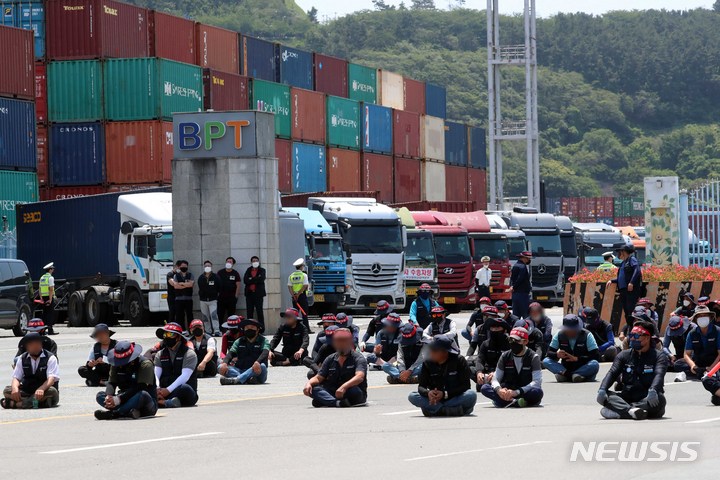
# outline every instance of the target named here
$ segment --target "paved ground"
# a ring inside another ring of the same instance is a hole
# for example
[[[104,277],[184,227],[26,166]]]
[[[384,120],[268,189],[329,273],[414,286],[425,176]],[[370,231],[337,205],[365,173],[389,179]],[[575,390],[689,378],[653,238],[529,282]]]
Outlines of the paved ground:
[[[0,411],[0,436],[4,441],[0,453],[3,478],[29,478],[49,475],[61,479],[112,477],[119,467],[136,478],[204,475],[206,479],[229,475],[247,478],[323,478],[339,477],[419,478],[477,476],[548,478],[668,478],[692,474],[708,478],[719,470],[716,430],[720,424],[720,410],[710,406],[708,395],[698,383],[674,384],[669,373],[667,419],[643,422],[602,420],[594,400],[598,384],[559,384],[545,371],[545,396],[543,408],[495,410],[482,397],[472,417],[426,419],[406,401],[412,386],[387,386],[383,372],[370,372],[369,407],[340,410],[311,408],[309,400],[300,393],[305,381],[305,368],[271,368],[267,385],[221,387],[217,379],[200,380],[200,402],[196,408],[162,411],[156,418],[133,421],[97,422],[93,417],[95,388],[85,387],[75,369],[84,362],[90,348],[89,329],[61,329],[58,337],[63,382],[60,407],[52,410]],[[569,461],[573,441],[667,441],[700,442],[697,462],[586,463]],[[5,365],[2,381],[9,382],[11,359],[18,341],[8,332],[0,332],[0,365]],[[154,329],[120,328],[115,338],[128,338],[149,346],[154,340]],[[552,317],[559,322],[560,309],[553,310]],[[464,324],[467,314],[460,314],[457,321]],[[368,319],[358,319],[357,323],[365,325]]]

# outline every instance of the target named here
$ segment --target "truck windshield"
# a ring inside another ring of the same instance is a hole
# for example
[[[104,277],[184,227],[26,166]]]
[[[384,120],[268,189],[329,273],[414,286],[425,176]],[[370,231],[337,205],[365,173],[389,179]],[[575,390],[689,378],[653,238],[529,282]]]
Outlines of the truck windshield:
[[[525,239],[521,237],[512,237],[508,239],[508,244],[510,258],[516,259],[518,255],[524,251],[526,251],[527,247]]]
[[[494,261],[502,260],[503,261],[508,259],[507,239],[501,238],[491,239],[489,238],[474,238],[474,261],[480,261],[483,256],[487,256]]]
[[[525,231],[527,240],[530,245],[533,255],[542,257],[547,256],[561,256],[561,247],[560,236],[557,234],[544,235],[534,234],[529,234]]]
[[[464,235],[450,236],[434,236],[434,241],[438,263],[448,264],[469,263],[471,255],[469,246],[468,237]]]
[[[603,247],[594,247],[585,254],[585,264],[588,266],[598,266],[604,263],[603,254],[613,249],[604,247]],[[618,266],[621,264],[621,260],[616,257],[614,264]]]
[[[402,244],[401,230],[400,226],[376,226],[356,225],[344,230],[344,240],[350,247],[351,253],[402,253],[403,249]]]
[[[164,233],[156,235],[156,246],[157,252],[155,258],[157,261],[164,262],[172,262],[173,258],[173,237],[172,233]]]
[[[434,264],[436,261],[432,236],[428,235],[424,236],[408,236],[408,244],[405,253],[407,262],[417,265],[427,265]]]
[[[576,241],[574,234],[571,236],[561,236],[561,242],[562,252],[563,256],[568,257],[578,257]]]
[[[335,239],[315,238],[315,248],[313,254],[313,258],[315,261],[338,262],[343,262],[343,253],[340,239]]]

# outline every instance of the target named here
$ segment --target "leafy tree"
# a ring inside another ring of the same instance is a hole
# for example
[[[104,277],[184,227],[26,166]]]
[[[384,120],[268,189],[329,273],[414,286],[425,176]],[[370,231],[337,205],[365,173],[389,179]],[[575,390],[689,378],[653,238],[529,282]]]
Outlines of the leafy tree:
[[[316,24],[320,23],[318,21],[318,12],[317,8],[313,6],[307,13],[309,19],[312,23]]]
[[[434,0],[411,0],[411,9],[416,10],[435,10],[436,8]]]

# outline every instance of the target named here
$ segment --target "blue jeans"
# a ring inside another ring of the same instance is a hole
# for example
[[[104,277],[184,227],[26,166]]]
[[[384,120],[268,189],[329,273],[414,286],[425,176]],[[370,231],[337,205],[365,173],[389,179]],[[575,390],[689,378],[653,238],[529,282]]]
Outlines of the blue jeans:
[[[390,363],[386,363],[382,365],[382,370],[392,378],[398,378],[401,372],[396,366]],[[418,364],[412,371],[411,376],[419,376],[423,364]]]
[[[543,360],[543,364],[551,373],[556,374],[579,375],[586,378],[589,381],[594,381],[596,376],[599,371],[599,362],[595,360],[591,360],[586,364],[581,366],[573,371],[566,371],[566,368],[559,362],[548,357]]]
[[[116,415],[120,417],[125,417],[129,416],[131,410],[135,409],[139,410],[142,416],[152,416],[156,413],[158,406],[156,402],[147,391],[140,391],[134,395],[128,400],[113,410]],[[105,392],[99,392],[96,396],[96,400],[99,405],[104,407],[107,396]]]
[[[225,377],[230,378],[238,378],[238,380],[241,384],[245,384],[251,378],[256,378],[258,383],[265,383],[267,379],[268,372],[267,371],[267,366],[264,364],[260,364],[261,368],[261,374],[256,374],[252,369],[252,367],[244,371],[241,370],[233,366],[229,366]]]
[[[429,416],[437,416],[445,413],[441,410],[445,408],[455,408],[459,407],[462,411],[462,415],[467,415],[473,412],[477,399],[476,391],[468,390],[459,396],[438,403],[434,405],[430,405],[429,398],[421,395],[417,392],[411,392],[408,397],[409,402],[422,410],[424,415]],[[455,416],[461,416],[459,411],[454,417]]]
[[[539,405],[543,397],[543,391],[539,388],[530,388],[520,394],[521,395],[515,398],[523,398],[529,406]],[[490,384],[484,384],[481,388],[481,394],[491,400],[496,407],[503,408],[512,403],[501,399]]]
[[[317,386],[312,389],[313,406],[332,407],[338,407],[338,401],[335,396],[335,392],[328,390],[322,386]],[[366,393],[362,391],[359,387],[355,386],[350,388],[345,392],[344,399],[348,400],[352,406],[363,404],[366,402],[367,398]]]
[[[466,330],[468,329],[464,329],[461,331],[461,335],[467,340],[471,342],[472,340],[473,342],[473,336]]]

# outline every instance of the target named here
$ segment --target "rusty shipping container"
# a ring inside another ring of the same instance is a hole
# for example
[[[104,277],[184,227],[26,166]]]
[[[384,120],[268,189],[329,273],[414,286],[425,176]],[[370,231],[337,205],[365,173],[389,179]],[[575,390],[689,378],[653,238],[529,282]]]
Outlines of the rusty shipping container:
[[[149,56],[168,59],[184,63],[194,64],[196,60],[195,33],[195,22],[190,20],[165,13],[156,11],[149,11],[150,33]]]
[[[426,87],[424,82],[419,81],[404,77],[403,79],[404,85],[404,110],[407,111],[424,115],[426,112]]]
[[[38,184],[41,187],[46,186],[49,182],[49,172],[48,149],[48,130],[46,126],[37,124],[36,129],[37,166]]]
[[[446,181],[445,177],[446,171],[446,166],[441,163],[426,161],[422,161],[422,200],[427,201],[440,201],[444,202],[446,199]]]
[[[237,32],[232,31],[217,27],[197,23],[195,31],[196,64],[204,68],[209,68],[231,73],[240,73],[239,52],[239,41]]]
[[[487,170],[471,168],[468,171],[467,196],[468,200],[474,202],[477,210],[487,210]]]
[[[235,74],[209,69],[203,69],[203,85],[204,89],[203,104],[205,110],[225,111],[234,110],[249,110],[249,78]]]
[[[326,114],[325,93],[311,91],[298,88],[290,88],[291,104],[291,139],[312,143],[325,144],[326,134]]]
[[[344,149],[332,148],[328,148],[327,155],[327,191],[361,191],[361,165],[360,152]]]
[[[173,151],[172,122],[155,121],[130,122],[110,122],[106,124],[105,131],[106,181],[111,184],[134,184],[171,182],[171,162]]]
[[[420,158],[421,149],[420,146],[420,115],[415,113],[408,112],[400,110],[393,110],[393,143],[395,156],[411,158]]]
[[[149,53],[149,13],[147,9],[112,0],[48,0],[46,7],[47,29],[47,57],[51,60],[75,60],[79,59],[147,57]]]
[[[48,121],[48,109],[47,86],[47,66],[43,63],[37,63],[35,66],[35,97],[36,119],[37,123],[44,123]]]
[[[421,172],[421,164],[420,160],[395,156],[394,159],[394,203],[412,202],[421,200],[422,193]]]
[[[0,26],[0,44],[2,48],[2,65],[0,69],[0,96],[5,97],[32,100],[35,96],[34,40],[32,31],[15,28]]]
[[[451,201],[468,201],[468,167],[445,165],[445,178],[446,200]]]
[[[275,155],[278,160],[278,190],[282,193],[292,193],[292,143],[290,140],[280,139],[275,139]]]
[[[393,203],[393,194],[394,190],[393,171],[394,166],[392,156],[370,153],[363,153],[361,157],[361,190],[368,192],[379,192],[377,200],[384,203]]]
[[[315,53],[314,56],[314,72],[315,90],[331,95],[348,98],[348,62],[343,59]]]
[[[404,106],[404,81],[401,75],[383,70],[378,70],[378,89],[379,93],[378,98],[378,103],[383,106],[400,110],[403,110]]]
[[[40,189],[39,194],[40,201],[45,201],[58,200],[81,197],[101,194],[106,193],[106,189],[102,186],[81,186],[77,187],[48,187]]]

